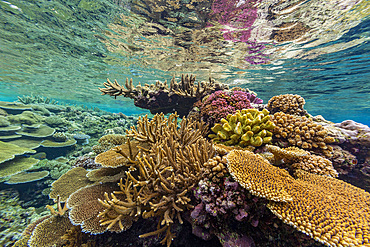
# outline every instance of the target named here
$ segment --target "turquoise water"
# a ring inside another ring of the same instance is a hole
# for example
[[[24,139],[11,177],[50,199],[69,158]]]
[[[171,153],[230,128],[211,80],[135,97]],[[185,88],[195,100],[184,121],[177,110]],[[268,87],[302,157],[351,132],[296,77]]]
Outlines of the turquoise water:
[[[0,100],[13,101],[19,96],[32,94],[51,98],[64,103],[92,106],[114,112],[122,112],[128,115],[148,111],[134,107],[132,100],[121,98],[116,100],[100,94],[99,88],[107,78],[123,83],[126,77],[133,78],[134,83],[151,83],[157,80],[168,80],[183,73],[195,73],[199,80],[208,80],[209,75],[221,82],[249,88],[257,93],[266,103],[272,96],[286,93],[299,94],[306,99],[306,109],[313,115],[323,115],[326,119],[337,122],[349,119],[370,125],[370,55],[369,34],[370,30],[369,1],[341,1],[322,4],[318,1],[279,3],[268,1],[254,1],[250,8],[250,20],[235,25],[229,20],[211,13],[198,27],[188,27],[173,18],[165,22],[154,16],[149,17],[149,22],[161,24],[168,31],[161,31],[157,28],[145,29],[143,15],[134,10],[136,1],[55,1],[0,1]],[[297,35],[292,39],[284,37],[284,31],[292,22],[301,27],[301,31],[291,28]],[[243,31],[231,38],[229,32],[238,28]],[[171,18],[174,12],[169,11],[161,17]],[[188,14],[181,9],[178,15],[180,19]],[[243,7],[246,1],[239,1],[238,5]]]

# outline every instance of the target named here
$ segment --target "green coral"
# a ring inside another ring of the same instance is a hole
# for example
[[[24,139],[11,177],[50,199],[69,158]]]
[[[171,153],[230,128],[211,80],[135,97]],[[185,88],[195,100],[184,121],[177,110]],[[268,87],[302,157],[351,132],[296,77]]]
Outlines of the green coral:
[[[210,129],[216,134],[210,134],[209,137],[212,138],[215,143],[221,143],[228,146],[239,146],[243,147],[250,146],[261,146],[262,144],[269,143],[272,139],[272,134],[271,130],[275,128],[274,123],[270,119],[269,111],[265,109],[259,111],[256,109],[244,109],[240,111],[239,110],[233,115],[229,114],[226,119],[221,119],[221,123],[217,123]]]

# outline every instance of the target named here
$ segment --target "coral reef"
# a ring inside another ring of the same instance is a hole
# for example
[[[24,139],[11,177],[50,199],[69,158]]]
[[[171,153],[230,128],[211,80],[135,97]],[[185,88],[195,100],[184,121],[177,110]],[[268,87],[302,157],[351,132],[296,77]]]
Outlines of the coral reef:
[[[244,109],[240,111],[238,109],[234,115],[229,114],[226,119],[221,119],[221,123],[218,123],[210,129],[217,134],[210,134],[209,137],[216,143],[220,143],[229,146],[238,146],[242,147],[251,146],[261,146],[262,144],[269,143],[272,139],[272,134],[271,130],[275,129],[275,124],[270,121],[270,117],[269,112],[265,109],[261,112],[255,109]]]
[[[45,97],[38,95],[34,95],[30,94],[32,95],[26,95],[18,96],[18,101],[24,104],[50,104],[54,105],[58,104],[58,101],[56,101],[53,99],[47,98],[49,97]]]
[[[200,108],[200,119],[212,126],[216,123],[221,121],[222,118],[226,118],[229,114],[235,114],[237,110],[252,108],[250,103],[261,104],[262,100],[256,97],[253,93],[244,91],[234,90],[226,91],[217,91],[204,98],[202,101],[197,102],[194,106]]]
[[[278,95],[271,98],[268,102],[267,107],[269,111],[273,114],[277,112],[281,112],[292,115],[303,116],[307,114],[306,110],[303,109],[305,102],[304,98],[299,95],[285,94],[283,95]]]
[[[129,82],[127,78],[126,80],[125,86],[119,85],[117,81],[113,83],[108,80],[104,85],[105,88],[100,88],[102,95],[107,94],[114,97],[121,96],[128,97],[135,100],[134,101],[135,106],[150,110],[152,114],[159,113],[172,113],[176,112],[181,116],[186,116],[191,109],[194,103],[210,93],[220,90],[228,89],[228,85],[215,82],[210,77],[209,82],[201,82],[195,83],[195,76],[191,75],[181,75],[181,82],[176,82],[175,76],[172,78],[169,87],[166,80],[164,83],[158,81],[154,84],[141,86],[140,84],[134,88],[132,78]]]
[[[327,145],[327,143],[332,143],[336,140],[334,138],[328,135],[328,131],[321,125],[316,123],[310,118],[304,117],[306,116],[301,117],[283,113],[284,112],[278,112],[273,115],[272,120],[276,126],[273,130],[274,137],[274,141],[288,141],[288,144],[291,145],[300,147],[304,149],[315,151],[323,153],[327,157],[331,157],[333,149],[330,145]]]

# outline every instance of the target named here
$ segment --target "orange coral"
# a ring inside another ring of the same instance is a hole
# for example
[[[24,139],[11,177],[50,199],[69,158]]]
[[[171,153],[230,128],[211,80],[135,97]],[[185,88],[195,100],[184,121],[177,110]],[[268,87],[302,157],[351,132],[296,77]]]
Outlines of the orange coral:
[[[260,156],[248,151],[232,150],[226,157],[228,161],[228,170],[235,180],[254,195],[276,201],[288,202],[293,199],[289,193],[285,188],[285,184],[289,181],[294,180],[287,171],[271,165]]]

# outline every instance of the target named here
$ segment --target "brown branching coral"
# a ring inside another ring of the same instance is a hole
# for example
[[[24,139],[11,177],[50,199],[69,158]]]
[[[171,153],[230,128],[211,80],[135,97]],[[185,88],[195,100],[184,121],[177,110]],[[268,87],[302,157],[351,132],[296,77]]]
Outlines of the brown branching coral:
[[[312,119],[304,116],[302,117],[295,116],[281,112],[278,112],[273,115],[272,120],[276,126],[273,130],[274,138],[276,140],[287,140],[290,145],[297,146],[309,150],[316,150],[321,152],[327,157],[331,157],[333,148],[329,145],[325,144],[334,142],[334,138],[329,136],[327,131],[322,125],[314,123]]]
[[[283,95],[278,95],[271,98],[268,102],[267,107],[268,109],[272,114],[278,112],[282,112],[288,114],[294,115],[303,116],[307,113],[306,110],[303,109],[305,102],[304,98],[299,95],[285,94]]]
[[[266,145],[267,149],[274,155],[274,161],[276,165],[282,162],[290,168],[294,170],[303,170],[312,173],[316,174],[329,176],[334,177],[338,177],[338,172],[334,168],[331,161],[327,159],[320,156],[310,154],[310,152],[300,149],[296,147],[280,148],[276,146],[270,145]]]
[[[155,217],[159,218],[159,223],[156,231],[141,235],[140,237],[145,237],[164,233],[165,235],[162,244],[170,245],[174,236],[171,232],[171,226],[176,222],[183,223],[181,213],[193,207],[190,202],[189,194],[191,188],[195,187],[201,178],[204,165],[215,153],[211,143],[205,140],[201,135],[201,131],[192,127],[196,127],[195,123],[184,118],[181,122],[179,128],[177,128],[177,116],[173,114],[167,119],[160,115],[158,115],[150,122],[144,119],[142,123],[138,125],[138,129],[132,129],[131,134],[133,138],[138,140],[152,142],[150,149],[139,154],[137,158],[136,169],[126,172],[127,178],[119,183],[120,189],[110,194],[106,193],[104,199],[100,200],[101,205],[105,207],[105,210],[99,214],[102,225],[108,225],[108,229],[118,224],[119,226],[119,217],[138,217],[140,216],[144,218]],[[118,215],[114,219],[107,217],[110,215]]]
[[[204,165],[206,168],[203,174],[206,177],[210,180],[215,183],[219,183],[228,173],[227,166],[227,161],[225,156],[222,157],[217,155],[213,158],[209,159]]]
[[[168,86],[167,81],[163,82],[158,81],[154,84],[141,86],[140,84],[134,88],[132,78],[129,82],[127,78],[125,85],[120,85],[115,79],[114,83],[108,79],[104,86],[106,88],[99,88],[103,95],[107,94],[116,98],[118,96],[122,96],[134,99],[135,106],[150,110],[153,114],[162,112],[163,114],[176,112],[181,116],[187,115],[191,109],[194,103],[201,99],[204,96],[219,90],[228,89],[228,85],[216,82],[210,78],[208,82],[201,82],[195,83],[195,76],[191,75],[182,75],[180,83],[176,81],[174,76]]]

